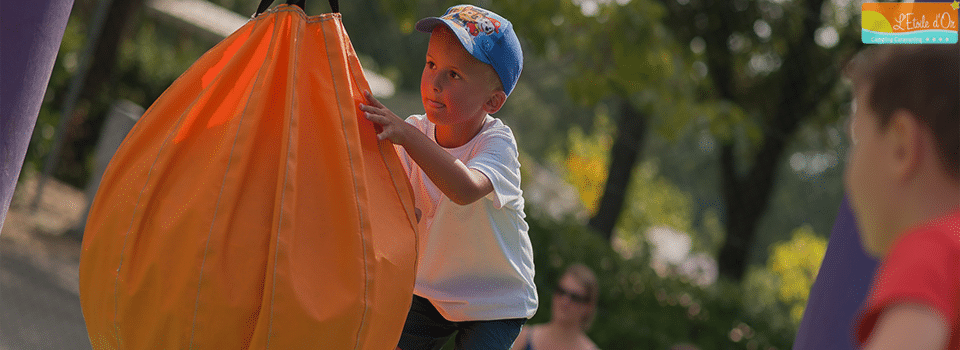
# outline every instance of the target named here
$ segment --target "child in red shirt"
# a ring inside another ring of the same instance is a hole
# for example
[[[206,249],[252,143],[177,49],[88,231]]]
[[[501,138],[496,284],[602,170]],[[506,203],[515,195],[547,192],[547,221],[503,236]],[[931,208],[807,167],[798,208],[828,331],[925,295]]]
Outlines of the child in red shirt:
[[[960,349],[960,211],[960,78],[960,52],[957,45],[879,45],[866,51],[849,66],[848,75],[854,83],[855,110],[850,131],[853,142],[844,180],[860,227],[861,239],[866,250],[882,260],[866,303],[855,325],[855,340],[866,349]]]

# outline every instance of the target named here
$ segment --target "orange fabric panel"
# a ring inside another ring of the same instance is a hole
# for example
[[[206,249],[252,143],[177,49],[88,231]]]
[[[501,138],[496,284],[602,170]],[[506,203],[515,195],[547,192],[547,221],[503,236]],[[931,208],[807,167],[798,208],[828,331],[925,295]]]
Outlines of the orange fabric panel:
[[[377,140],[373,124],[362,117],[358,105],[369,88],[338,13],[308,17],[297,6],[281,5],[251,21],[201,57],[146,112],[119,148],[107,169],[86,223],[80,266],[80,300],[93,349],[394,349],[411,302],[415,276],[416,230],[412,191],[391,143]]]

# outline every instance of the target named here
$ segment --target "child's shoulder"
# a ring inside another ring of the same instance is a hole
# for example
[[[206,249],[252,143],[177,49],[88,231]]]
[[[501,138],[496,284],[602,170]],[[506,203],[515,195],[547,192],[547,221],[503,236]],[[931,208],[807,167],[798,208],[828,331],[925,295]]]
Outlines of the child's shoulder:
[[[484,137],[493,138],[503,138],[515,143],[515,137],[511,128],[500,119],[488,115],[485,120],[479,135],[484,135]]]
[[[960,209],[956,209],[946,214],[938,217],[920,225],[910,233],[918,237],[916,239],[942,240],[949,242],[954,245],[957,245],[960,249]]]
[[[953,255],[960,255],[960,210],[956,210],[948,214],[941,216],[915,227],[907,232],[896,241],[888,259],[901,259],[905,256],[925,255],[929,257],[942,254]]]
[[[930,225],[941,231],[949,232],[953,233],[960,234],[960,208],[958,208],[945,215],[939,217],[931,221]]]

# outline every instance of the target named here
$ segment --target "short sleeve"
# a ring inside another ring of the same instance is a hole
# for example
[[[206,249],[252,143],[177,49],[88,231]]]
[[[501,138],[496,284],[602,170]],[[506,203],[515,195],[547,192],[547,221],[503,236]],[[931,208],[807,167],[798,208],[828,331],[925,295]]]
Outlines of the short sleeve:
[[[417,169],[416,163],[412,159],[406,151],[403,146],[395,144],[394,145],[395,150],[402,164],[407,176],[411,177],[413,172]],[[425,127],[423,121],[423,116],[419,115],[412,115],[405,119],[405,122],[415,127],[423,133]]]
[[[957,315],[956,309],[958,285],[960,281],[957,246],[943,235],[928,231],[921,231],[904,236],[895,245],[883,262],[877,274],[865,307],[858,319],[856,330],[857,343],[861,344],[869,338],[881,314],[888,308],[896,304],[911,303],[928,306],[943,316],[945,320],[954,320]]]
[[[522,192],[520,188],[520,167],[517,147],[511,131],[501,124],[500,128],[493,128],[484,132],[484,137],[479,144],[473,157],[467,162],[466,166],[479,171],[488,177],[493,186],[494,190],[487,198],[493,201],[496,208],[506,207],[522,211],[523,205]]]

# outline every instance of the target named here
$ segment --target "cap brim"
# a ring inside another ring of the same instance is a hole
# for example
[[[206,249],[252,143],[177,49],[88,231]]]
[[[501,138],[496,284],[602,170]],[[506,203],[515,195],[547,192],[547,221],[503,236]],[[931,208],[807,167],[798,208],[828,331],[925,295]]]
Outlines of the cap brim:
[[[446,25],[446,24],[442,19],[435,17],[429,17],[419,20],[415,25],[415,29],[421,32],[428,33],[432,32],[432,31],[436,26],[441,24]]]

